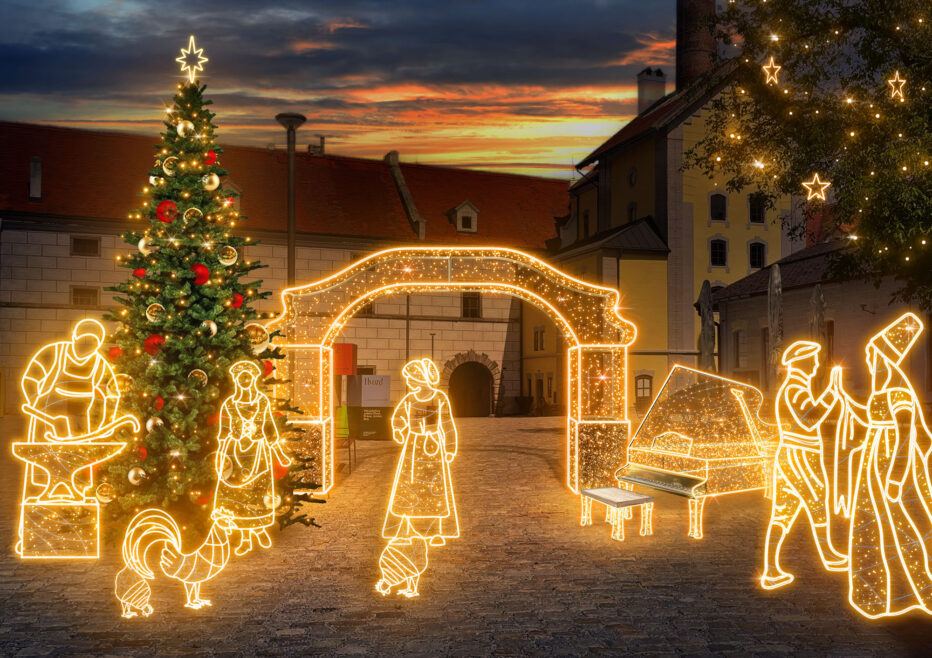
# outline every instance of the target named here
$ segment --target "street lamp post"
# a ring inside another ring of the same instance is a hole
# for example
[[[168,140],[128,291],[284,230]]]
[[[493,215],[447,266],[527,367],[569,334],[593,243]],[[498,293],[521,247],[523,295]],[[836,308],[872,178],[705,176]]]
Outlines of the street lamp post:
[[[278,122],[286,128],[287,136],[288,171],[288,220],[287,243],[287,287],[294,287],[296,279],[295,269],[296,255],[295,181],[295,157],[296,131],[306,120],[306,116],[296,113],[280,113],[275,117]]]

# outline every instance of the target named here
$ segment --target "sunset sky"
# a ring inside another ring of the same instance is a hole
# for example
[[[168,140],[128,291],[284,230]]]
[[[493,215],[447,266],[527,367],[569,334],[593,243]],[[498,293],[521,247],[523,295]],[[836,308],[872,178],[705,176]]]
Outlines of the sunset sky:
[[[325,134],[329,153],[378,158],[396,148],[405,161],[478,167],[569,178],[574,165],[631,117],[636,110],[636,73],[647,65],[663,67],[672,89],[675,22],[674,0],[359,0],[279,2],[152,0],[40,0],[27,2],[3,0],[4,31],[0,36],[0,119],[144,133],[157,138],[163,109],[181,75],[174,60],[191,33],[205,50],[207,95],[214,100],[221,143],[260,145],[284,143],[284,131],[273,119],[278,111],[303,112],[309,120],[299,132],[299,148]]]

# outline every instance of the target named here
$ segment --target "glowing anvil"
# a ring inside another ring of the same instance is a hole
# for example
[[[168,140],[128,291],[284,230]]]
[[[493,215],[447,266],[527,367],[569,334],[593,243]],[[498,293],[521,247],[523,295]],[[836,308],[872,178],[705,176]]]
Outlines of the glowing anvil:
[[[40,494],[24,499],[21,506],[20,527],[21,542],[17,546],[17,553],[24,558],[97,558],[99,554],[99,503],[91,490],[93,484],[92,467],[111,458],[123,450],[126,444],[122,442],[13,442],[12,450],[15,456],[45,474],[46,481]]]

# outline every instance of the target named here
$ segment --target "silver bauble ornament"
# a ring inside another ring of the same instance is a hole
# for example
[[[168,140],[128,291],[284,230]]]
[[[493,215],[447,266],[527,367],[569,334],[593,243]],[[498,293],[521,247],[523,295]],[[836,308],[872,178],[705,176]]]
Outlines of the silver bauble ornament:
[[[113,485],[108,482],[101,482],[96,489],[95,495],[99,502],[106,504],[114,500],[116,493]]]
[[[255,323],[249,323],[244,328],[250,343],[253,353],[257,355],[264,351],[269,345],[270,340],[268,331],[261,324]]]
[[[193,383],[198,386],[203,386],[207,384],[208,380],[208,375],[204,370],[200,369],[193,369],[188,373],[187,378]]]
[[[150,417],[146,423],[146,428],[147,432],[153,432],[156,428],[164,425],[164,421],[158,417]]]
[[[152,244],[151,240],[147,237],[142,237],[138,243],[138,249],[142,255],[146,256],[150,255],[156,251],[158,247]]]
[[[168,176],[174,176],[178,161],[177,157],[172,156],[165,159],[162,163],[162,169],[164,173]]]
[[[237,250],[231,246],[223,246],[218,252],[218,259],[220,263],[225,266],[230,266],[236,263],[238,256]]]
[[[145,314],[148,321],[154,323],[162,321],[165,316],[165,309],[161,304],[153,303],[146,308]]]
[[[138,466],[130,468],[127,474],[127,479],[131,485],[135,486],[139,485],[148,478],[148,475],[144,469]]]
[[[281,504],[281,497],[278,495],[274,495],[274,498],[270,493],[266,493],[263,498],[263,502],[266,508],[271,509],[277,509]]]
[[[193,122],[187,120],[183,120],[178,122],[176,129],[179,136],[183,138],[189,136],[193,134],[195,129]]]
[[[161,179],[159,177],[155,176],[149,176],[149,183],[150,185],[155,186],[159,185],[159,183]]]
[[[201,326],[205,328],[209,332],[210,336],[215,336],[218,330],[218,327],[215,321],[210,320],[206,320],[201,323]]]
[[[210,191],[216,190],[220,185],[220,177],[214,173],[203,175],[202,179],[202,183],[205,190]]]

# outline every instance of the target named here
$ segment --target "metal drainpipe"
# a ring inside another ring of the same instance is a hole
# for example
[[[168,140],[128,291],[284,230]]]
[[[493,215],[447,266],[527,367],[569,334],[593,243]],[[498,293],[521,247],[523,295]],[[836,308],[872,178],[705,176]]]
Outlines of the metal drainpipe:
[[[279,113],[275,118],[286,129],[287,137],[288,171],[288,189],[287,193],[288,219],[287,242],[287,287],[294,287],[296,280],[295,264],[296,260],[296,229],[295,206],[295,157],[296,131],[306,120],[306,116],[296,113]]]

